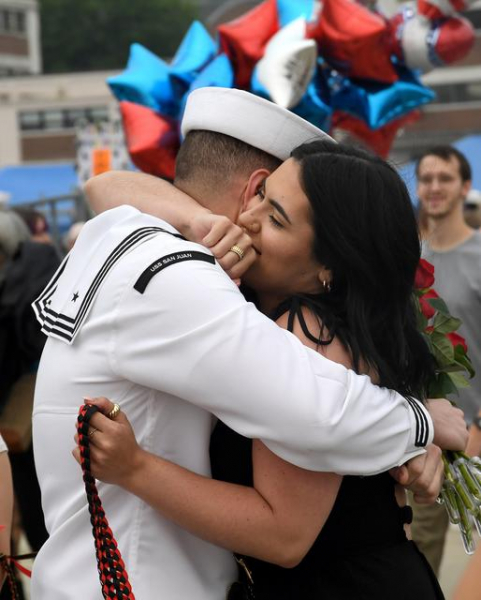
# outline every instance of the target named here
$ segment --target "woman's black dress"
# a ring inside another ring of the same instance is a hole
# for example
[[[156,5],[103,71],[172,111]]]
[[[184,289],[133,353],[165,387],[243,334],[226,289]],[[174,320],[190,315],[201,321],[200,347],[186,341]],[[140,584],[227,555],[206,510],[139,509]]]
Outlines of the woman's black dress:
[[[249,557],[243,557],[253,576],[256,600],[442,600],[444,597],[435,576],[426,560],[413,542],[407,540],[403,527],[408,511],[397,506],[394,494],[394,481],[388,473],[366,477],[344,477],[332,511],[322,531],[306,556],[296,568],[286,569]],[[252,441],[232,431],[219,421],[211,437],[211,464],[214,478],[238,484],[251,486],[253,482],[252,457]]]
[[[403,525],[410,520],[411,508],[399,508],[395,498],[395,482],[387,472],[376,476],[362,477],[348,476],[344,477],[331,513],[322,530],[307,555],[296,568],[286,569],[249,557],[243,557],[252,574],[256,600],[443,600],[444,596],[431,567],[412,541],[407,540]],[[222,422],[218,422],[211,438],[210,452],[213,478],[246,486],[253,486],[252,441],[231,430]],[[300,300],[295,297],[280,307],[279,315],[287,309],[289,313],[288,329],[292,330],[294,318],[298,318],[305,334],[316,341],[307,329],[302,313]]]

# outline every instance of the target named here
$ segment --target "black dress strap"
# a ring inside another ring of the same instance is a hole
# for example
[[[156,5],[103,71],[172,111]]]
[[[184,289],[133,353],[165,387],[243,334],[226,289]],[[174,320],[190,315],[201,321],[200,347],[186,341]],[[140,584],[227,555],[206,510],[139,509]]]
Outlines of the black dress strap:
[[[320,328],[319,335],[316,336],[311,333],[306,322],[303,311],[303,307],[307,308],[315,315],[319,316],[315,303],[306,298],[298,296],[295,296],[289,299],[288,310],[288,322],[287,329],[291,332],[293,332],[295,319],[297,318],[304,334],[307,338],[318,346],[327,345],[332,341],[332,337],[328,340],[321,340],[322,328]]]

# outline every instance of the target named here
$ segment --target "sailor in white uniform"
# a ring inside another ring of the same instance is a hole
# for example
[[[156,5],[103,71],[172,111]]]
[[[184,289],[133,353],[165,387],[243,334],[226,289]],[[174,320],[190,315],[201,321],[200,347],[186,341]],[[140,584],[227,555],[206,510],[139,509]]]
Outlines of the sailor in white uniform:
[[[205,248],[181,238],[169,224],[125,206],[100,215],[85,225],[75,246],[34,307],[48,337],[38,373],[33,422],[35,456],[49,538],[35,561],[31,592],[33,600],[101,599],[91,527],[80,469],[71,455],[76,415],[85,395],[104,395],[116,400],[129,417],[139,443],[146,449],[207,477],[210,473],[208,450],[214,415],[245,436],[262,439],[269,448],[287,460],[307,469],[355,474],[377,473],[414,457],[432,440],[433,428],[428,412],[419,404],[372,385],[367,377],[358,375],[310,350],[247,303],[237,288]],[[100,496],[122,553],[137,600],[223,600],[237,572],[231,554],[184,531],[161,516],[136,497],[115,486],[99,483]],[[268,121],[273,133],[262,136],[262,148],[283,159],[297,145],[323,133],[301,119],[269,103],[239,91],[203,90],[191,94],[184,118],[185,128],[196,128],[197,107],[202,104],[203,126],[240,137],[242,132],[232,132],[233,121],[241,121],[244,133]],[[233,119],[234,106],[243,119]],[[210,111],[205,111],[206,93]]]

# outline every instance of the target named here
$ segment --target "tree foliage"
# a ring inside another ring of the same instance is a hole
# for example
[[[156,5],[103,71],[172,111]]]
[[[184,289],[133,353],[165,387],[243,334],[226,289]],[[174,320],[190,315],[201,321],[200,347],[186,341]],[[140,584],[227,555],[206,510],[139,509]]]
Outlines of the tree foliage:
[[[158,55],[164,58],[172,57],[193,19],[198,18],[197,9],[191,0],[40,0],[42,50],[45,73],[72,72],[109,69],[121,69],[126,65],[130,43],[139,42]]]

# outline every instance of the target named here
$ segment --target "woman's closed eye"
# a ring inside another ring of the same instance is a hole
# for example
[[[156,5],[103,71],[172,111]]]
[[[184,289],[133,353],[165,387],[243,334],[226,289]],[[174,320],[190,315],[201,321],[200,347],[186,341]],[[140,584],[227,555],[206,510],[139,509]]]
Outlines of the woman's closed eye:
[[[277,228],[284,228],[284,226],[281,222],[276,219],[274,215],[269,215],[269,220],[271,224]]]

